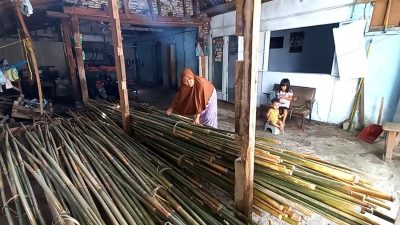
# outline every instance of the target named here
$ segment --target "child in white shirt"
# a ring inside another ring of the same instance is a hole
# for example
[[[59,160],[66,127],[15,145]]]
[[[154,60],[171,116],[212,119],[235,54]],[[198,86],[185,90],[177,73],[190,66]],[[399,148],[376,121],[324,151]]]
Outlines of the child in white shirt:
[[[280,104],[279,106],[280,112],[282,116],[282,121],[285,126],[285,124],[288,112],[289,106],[290,108],[290,103],[293,98],[293,92],[290,88],[290,83],[289,79],[285,78],[286,79],[282,79],[280,83],[280,87],[277,93],[277,97],[279,100]]]

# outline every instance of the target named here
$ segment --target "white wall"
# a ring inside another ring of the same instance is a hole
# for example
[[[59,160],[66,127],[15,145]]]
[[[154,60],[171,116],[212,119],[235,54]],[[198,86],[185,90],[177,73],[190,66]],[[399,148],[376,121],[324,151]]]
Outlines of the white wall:
[[[349,20],[352,14],[353,8],[353,0],[299,0],[281,0],[277,1],[272,1],[262,4],[261,23],[261,31],[270,30],[277,30],[288,29],[326,24],[335,23]]]
[[[400,92],[400,33],[393,35],[385,35],[383,34],[366,37],[373,40],[370,47],[368,60],[369,66],[369,72],[365,79],[365,111],[366,121],[371,122],[376,122],[377,121],[381,98],[384,97],[384,108],[382,121],[391,121],[396,120],[400,122],[400,106],[399,102]]]
[[[346,80],[341,80],[336,76],[325,74],[289,73],[270,72],[268,69],[269,54],[262,50],[265,44],[265,49],[269,49],[269,43],[262,42],[263,38],[260,38],[259,54],[264,57],[260,57],[259,74],[259,81],[258,104],[265,102],[265,98],[261,93],[266,91],[271,90],[274,83],[278,83],[283,78],[289,78],[294,85],[313,87],[317,88],[316,97],[317,102],[314,106],[312,119],[319,121],[333,123],[340,123],[349,117],[358,83],[358,79]],[[333,1],[329,0],[281,0],[267,2],[262,5],[260,33],[267,36],[268,42],[271,31],[304,27],[326,24],[339,23],[366,18],[370,18],[372,10],[369,4],[353,4],[354,0],[337,0]],[[211,19],[211,37],[235,35],[235,12],[231,12],[225,14],[216,16]],[[393,55],[399,55],[397,48],[393,48],[391,43],[382,41],[381,44],[387,46],[379,51],[370,53],[370,58],[380,57],[379,61],[383,63],[370,62],[370,74],[367,76],[379,77],[379,64],[383,65],[385,61],[389,61],[393,62],[397,59],[397,64],[400,60]],[[371,94],[366,94],[366,107],[365,115],[368,122],[377,113],[373,105],[377,103],[373,99]],[[371,92],[380,83],[372,80],[369,87],[366,82],[366,91]],[[395,63],[392,63],[389,70],[391,75],[385,75],[385,77],[395,76],[397,70]],[[393,96],[390,91],[386,90],[384,95]],[[386,120],[390,120],[390,113],[387,114]],[[392,78],[387,82],[395,82]],[[389,51],[392,53],[388,54],[384,51]]]

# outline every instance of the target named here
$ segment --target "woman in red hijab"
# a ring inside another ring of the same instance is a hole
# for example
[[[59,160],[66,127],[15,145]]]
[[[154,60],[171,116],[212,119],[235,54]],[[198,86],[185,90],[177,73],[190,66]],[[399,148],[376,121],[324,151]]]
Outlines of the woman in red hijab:
[[[169,108],[166,112],[167,115],[171,115],[174,110],[181,115],[194,115],[194,124],[203,124],[211,127],[218,128],[217,111],[217,95],[216,91],[214,87],[207,79],[198,76],[193,73],[191,69],[186,68],[182,71],[181,78],[180,89],[174,98]]]

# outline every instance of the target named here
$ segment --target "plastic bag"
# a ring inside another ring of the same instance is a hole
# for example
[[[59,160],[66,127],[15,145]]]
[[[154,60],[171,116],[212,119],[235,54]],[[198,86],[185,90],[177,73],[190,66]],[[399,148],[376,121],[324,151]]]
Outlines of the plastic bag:
[[[22,8],[21,10],[24,15],[28,17],[33,14],[33,8],[29,0],[23,0],[22,3]]]

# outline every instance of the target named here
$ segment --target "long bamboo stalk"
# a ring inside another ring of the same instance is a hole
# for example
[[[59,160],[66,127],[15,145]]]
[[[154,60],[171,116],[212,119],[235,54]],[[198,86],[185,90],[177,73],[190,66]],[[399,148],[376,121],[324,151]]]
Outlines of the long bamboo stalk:
[[[289,204],[294,203],[296,209],[308,216],[312,212],[316,212],[339,224],[376,224],[376,222],[360,214],[358,210],[361,209],[365,212],[372,212],[374,208],[387,206],[384,202],[379,206],[379,201],[374,204],[365,200],[367,195],[380,199],[394,201],[393,196],[372,188],[372,182],[366,178],[366,174],[353,169],[327,162],[316,156],[287,150],[279,147],[279,142],[258,137],[256,141],[255,168],[256,194],[258,206],[280,209],[282,203],[284,208],[281,214],[289,224],[297,224],[302,217],[294,212]],[[133,118],[132,128],[135,137],[151,148],[152,152],[163,157],[191,176],[198,176],[218,189],[225,189],[227,194],[231,196],[233,189],[228,188],[232,185],[233,160],[239,155],[239,150],[234,141],[233,133],[207,127],[195,126],[191,124],[191,120],[174,115],[170,117],[165,116],[163,112],[147,105],[132,103],[131,114]],[[97,108],[90,111],[94,115],[106,114],[108,118],[120,124],[120,115],[110,103],[95,101],[89,103]],[[263,181],[268,181],[283,188],[279,191]],[[294,192],[301,200],[291,197]],[[264,196],[264,201],[259,197]],[[301,194],[296,190],[302,190]]]

